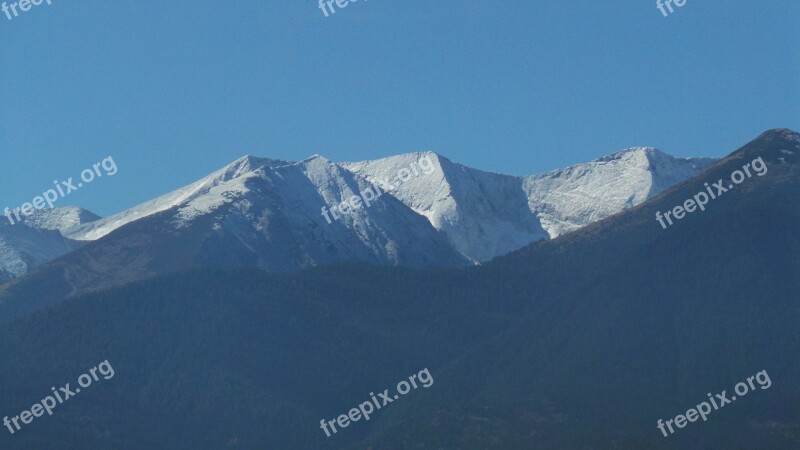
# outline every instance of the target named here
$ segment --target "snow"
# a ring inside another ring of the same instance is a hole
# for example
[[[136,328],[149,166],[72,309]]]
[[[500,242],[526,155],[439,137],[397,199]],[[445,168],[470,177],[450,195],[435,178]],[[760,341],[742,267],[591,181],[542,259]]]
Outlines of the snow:
[[[490,173],[468,168],[435,153],[427,152],[407,154],[373,161],[341,164],[364,178],[395,179],[399,171],[408,167],[431,167],[424,160],[432,162],[433,171],[423,172],[403,183],[398,183],[392,194],[415,212],[427,218],[434,227],[446,234],[451,244],[462,254],[473,261],[480,262],[517,249],[533,241],[547,237],[528,209],[522,186],[522,178]]]
[[[539,218],[549,237],[553,238],[610,216],[631,207],[638,205],[680,182],[699,174],[715,162],[713,158],[675,158],[656,149],[647,147],[633,147],[596,160],[543,174],[525,178],[524,188],[529,201],[529,207]]]
[[[436,229],[443,231],[457,250],[474,261],[485,261],[518,249],[537,240],[556,237],[639,204],[668,188],[703,171],[713,163],[715,159],[693,158],[674,158],[653,148],[635,147],[589,162],[535,176],[517,177],[486,172],[466,167],[433,152],[404,154],[379,160],[340,164],[365,178],[393,178],[401,168],[417,164],[424,158],[432,159],[435,169],[432,174],[415,177],[400,185],[392,194],[416,212],[426,217]]]
[[[17,277],[27,272],[29,268],[28,264],[24,261],[20,252],[12,242],[4,236],[0,236],[0,273],[6,273],[12,276]]]
[[[63,235],[71,239],[85,241],[96,240],[133,221],[178,207],[178,226],[202,215],[208,213],[229,202],[228,194],[243,193],[247,191],[245,184],[248,177],[254,176],[254,169],[266,166],[280,166],[288,163],[283,161],[246,156],[196,182],[112,216],[66,230]]]
[[[24,223],[32,228],[43,230],[57,230],[62,232],[86,223],[98,220],[99,216],[81,208],[69,206],[49,209],[35,210],[33,214],[24,218]]]
[[[713,163],[714,159],[674,158],[653,148],[635,147],[596,160],[539,175],[520,177],[491,173],[466,167],[433,152],[410,153],[371,161],[335,163],[317,154],[299,162],[293,162],[245,156],[193,183],[104,219],[78,208],[59,208],[35,213],[16,229],[0,226],[0,275],[19,276],[34,266],[53,259],[77,247],[73,241],[96,241],[132,222],[147,218],[153,232],[205,227],[203,232],[233,240],[253,255],[261,268],[277,270],[348,260],[358,260],[389,264],[444,264],[479,263],[507,253],[538,240],[555,237],[644,202],[664,190],[699,173]],[[370,179],[390,182],[395,187],[378,198],[371,207],[363,207],[328,223],[321,213],[371,188]],[[408,179],[399,180],[400,171],[407,171]]]

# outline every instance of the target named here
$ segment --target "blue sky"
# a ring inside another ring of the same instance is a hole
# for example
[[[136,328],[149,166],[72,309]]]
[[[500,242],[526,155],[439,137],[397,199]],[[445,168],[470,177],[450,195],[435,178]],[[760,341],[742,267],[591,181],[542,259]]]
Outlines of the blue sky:
[[[103,158],[112,155],[120,170],[115,176],[100,179],[63,200],[107,216],[200,178],[245,154],[295,160],[319,153],[333,160],[359,160],[430,149],[469,166],[507,174],[532,174],[592,159],[634,145],[656,146],[676,156],[723,156],[770,127],[800,128],[800,4],[795,0],[709,2],[692,0],[665,19],[652,1],[503,1],[361,0],[326,18],[313,0],[240,0],[235,2],[51,0],[9,21],[0,12],[0,167],[0,208],[17,206]]]

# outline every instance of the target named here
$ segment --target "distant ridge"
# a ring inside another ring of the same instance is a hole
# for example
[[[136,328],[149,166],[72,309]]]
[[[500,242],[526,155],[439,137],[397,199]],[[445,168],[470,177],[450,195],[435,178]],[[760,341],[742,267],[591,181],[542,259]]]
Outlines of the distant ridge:
[[[67,292],[115,284],[192,267],[254,267],[271,271],[290,271],[321,264],[352,261],[415,267],[454,267],[485,262],[539,240],[553,238],[641,203],[667,188],[700,172],[715,160],[699,158],[675,158],[653,149],[636,147],[589,162],[536,176],[516,177],[471,169],[433,152],[410,153],[372,161],[338,164],[316,154],[300,162],[245,156],[191,184],[104,219],[78,208],[62,208],[39,213],[14,229],[0,225],[0,282],[11,280],[90,243],[69,259],[54,265],[70,272],[61,275],[68,285]],[[371,207],[358,209],[329,224],[322,214],[370,188],[375,179],[392,179],[412,166],[417,174],[383,193]]]

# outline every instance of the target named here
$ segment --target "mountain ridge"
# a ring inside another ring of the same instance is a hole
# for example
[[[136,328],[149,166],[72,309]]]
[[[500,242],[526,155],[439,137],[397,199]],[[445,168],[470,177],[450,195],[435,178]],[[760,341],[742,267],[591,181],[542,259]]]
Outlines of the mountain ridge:
[[[64,237],[59,247],[40,237],[41,245],[57,249],[22,265],[11,240],[6,246],[4,271],[0,282],[18,278],[39,266],[52,263],[58,281],[65,289],[59,296],[130,281],[165,271],[173,272],[200,265],[246,266],[275,271],[297,270],[310,266],[352,260],[391,265],[451,267],[482,263],[530,244],[574,230],[647,200],[662,185],[668,185],[704,169],[697,162],[663,155],[655,164],[641,162],[642,149],[632,148],[594,161],[531,177],[508,176],[469,168],[433,152],[418,152],[358,163],[336,163],[318,155],[295,162],[246,155],[190,184],[104,219],[85,215],[84,220],[57,227]],[[369,180],[388,179],[394,188],[381,190],[372,206],[358,208],[327,224],[323,213],[381,186]],[[607,205],[590,187],[591,183],[608,185],[604,191],[615,193]],[[171,256],[150,245],[174,249]],[[60,262],[55,260],[74,251],[80,253]],[[408,179],[398,183],[398,175],[408,170]],[[183,244],[173,242],[184,233]],[[116,259],[115,254],[129,255]]]

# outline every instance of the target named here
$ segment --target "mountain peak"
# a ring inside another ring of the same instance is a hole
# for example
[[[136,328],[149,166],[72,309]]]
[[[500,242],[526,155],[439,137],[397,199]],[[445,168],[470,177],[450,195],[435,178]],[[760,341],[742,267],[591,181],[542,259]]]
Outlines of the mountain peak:
[[[601,161],[605,162],[613,160],[626,159],[639,157],[644,158],[656,158],[671,157],[670,155],[654,147],[633,146],[610,154],[600,158],[596,161]]]
[[[800,133],[790,129],[786,128],[774,128],[766,131],[760,135],[757,139],[766,138],[773,138],[783,139],[787,140],[800,141]]]
[[[797,156],[800,155],[800,133],[786,128],[777,128],[768,130],[725,158],[725,162],[731,159],[750,159],[761,158],[769,164],[784,164],[788,162],[797,163]]]
[[[232,162],[218,172],[222,172],[227,175],[226,179],[235,178],[245,173],[252,172],[260,168],[264,167],[273,168],[292,164],[295,162],[253,156],[248,154]]]
[[[57,230],[63,232],[67,230],[81,225],[99,220],[100,216],[82,208],[70,206],[47,209],[36,210],[30,215],[25,217],[24,223],[31,228],[43,230]]]
[[[299,162],[302,163],[316,162],[329,163],[333,163],[332,161],[325,157],[319,154],[314,154]]]

